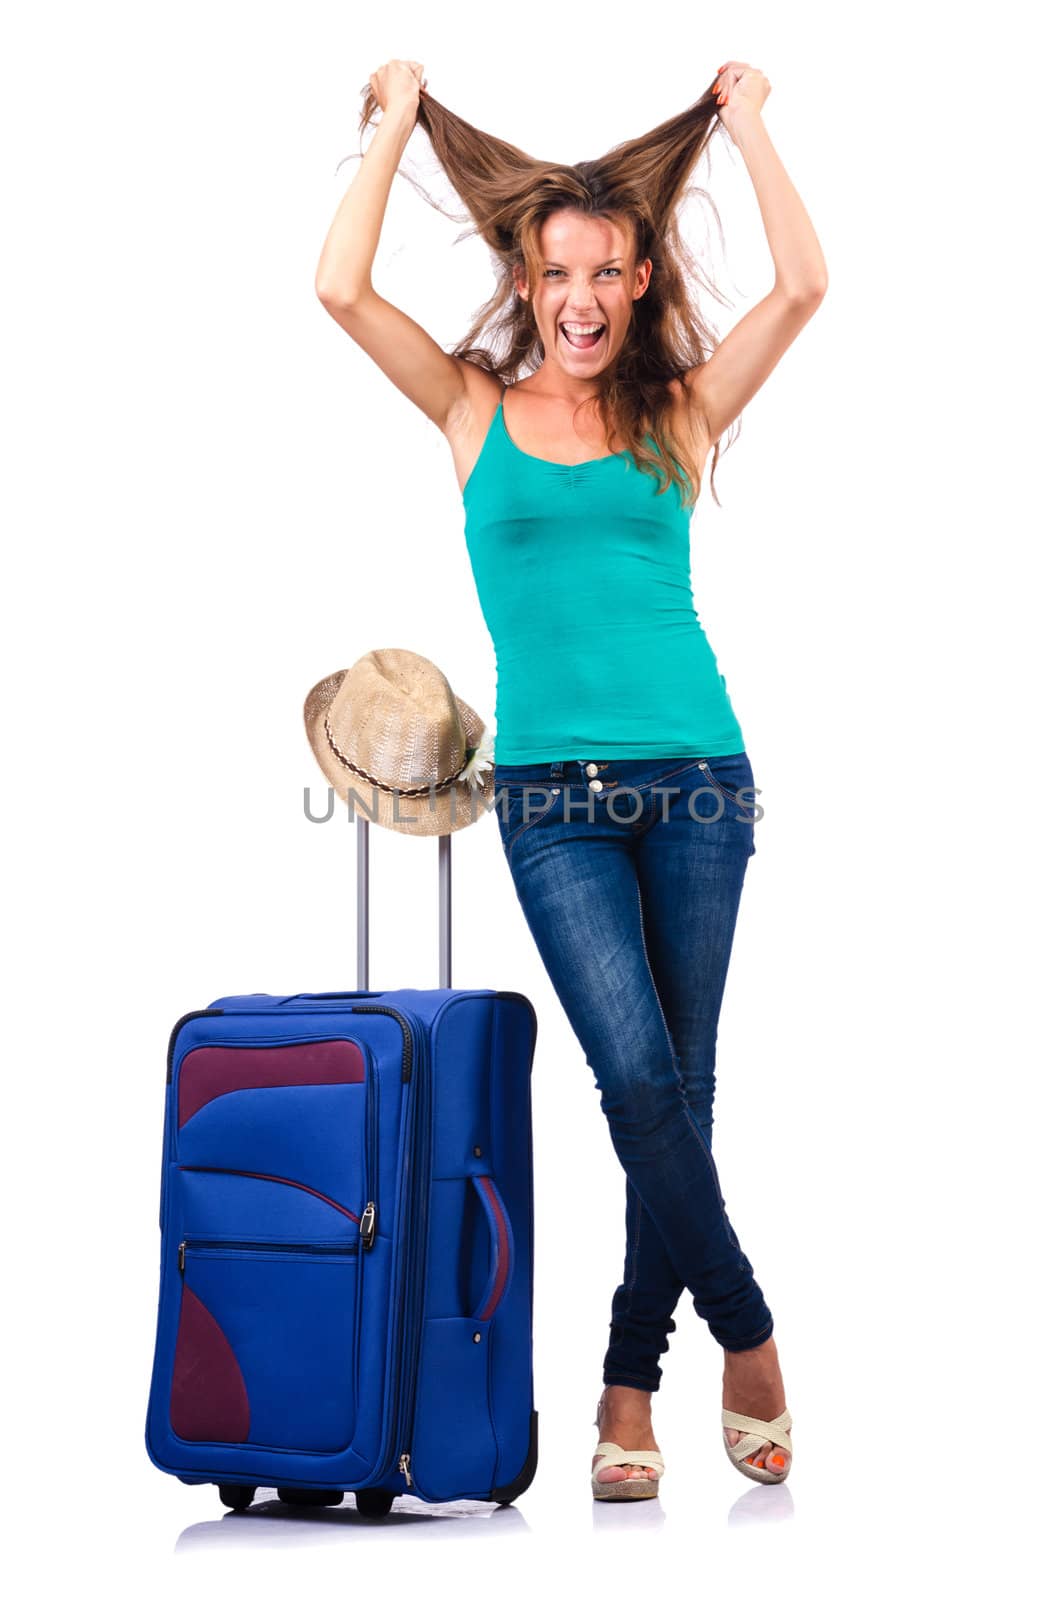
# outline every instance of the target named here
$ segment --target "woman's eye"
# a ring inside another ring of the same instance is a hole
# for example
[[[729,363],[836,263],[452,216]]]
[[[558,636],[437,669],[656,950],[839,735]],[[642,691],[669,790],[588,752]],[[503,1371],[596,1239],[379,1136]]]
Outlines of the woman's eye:
[[[548,277],[555,273],[561,272],[563,269],[545,269],[544,276]],[[613,267],[601,269],[604,272],[609,272],[621,274],[621,268]]]

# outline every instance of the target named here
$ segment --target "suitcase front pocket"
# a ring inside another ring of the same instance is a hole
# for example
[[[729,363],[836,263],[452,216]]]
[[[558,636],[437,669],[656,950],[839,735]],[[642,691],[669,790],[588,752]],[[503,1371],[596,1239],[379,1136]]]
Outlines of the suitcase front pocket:
[[[355,1361],[362,1252],[359,1242],[317,1241],[289,1242],[187,1238],[178,1247],[182,1294],[170,1393],[170,1425],[183,1440],[334,1453],[348,1447],[355,1431]]]
[[[366,1044],[347,1038],[324,1037],[307,1039],[245,1040],[195,1047],[182,1058],[175,1074],[172,1158],[185,1169],[240,1171],[267,1175],[310,1193],[321,1192],[349,1213],[360,1213],[373,1194],[376,1099],[375,1065]],[[215,1230],[236,1237],[253,1237],[273,1230],[259,1227],[244,1235],[238,1228]],[[203,1235],[214,1231],[193,1226],[184,1231]],[[310,1226],[299,1231],[311,1238],[317,1230]]]

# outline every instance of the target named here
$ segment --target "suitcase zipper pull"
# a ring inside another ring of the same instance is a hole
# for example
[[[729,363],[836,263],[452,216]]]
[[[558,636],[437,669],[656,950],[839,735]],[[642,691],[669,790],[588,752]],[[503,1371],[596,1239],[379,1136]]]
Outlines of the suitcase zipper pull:
[[[183,1274],[185,1269],[185,1241],[181,1241],[178,1248],[178,1268],[180,1273]]]
[[[410,1454],[406,1452],[401,1454],[399,1461],[399,1467],[405,1478],[407,1486],[411,1487],[413,1482],[410,1470]]]
[[[359,1226],[360,1237],[366,1250],[370,1249],[374,1241],[376,1222],[376,1203],[370,1200],[365,1206]]]

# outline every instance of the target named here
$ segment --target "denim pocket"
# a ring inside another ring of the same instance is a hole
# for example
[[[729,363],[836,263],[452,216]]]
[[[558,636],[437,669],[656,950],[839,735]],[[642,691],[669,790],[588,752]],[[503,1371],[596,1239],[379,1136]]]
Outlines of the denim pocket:
[[[707,758],[701,759],[698,765],[711,785],[734,804],[745,816],[754,817],[756,809],[755,789],[753,774],[749,761],[744,753],[734,757],[729,756],[713,758],[713,766]]]
[[[666,762],[660,770],[652,772],[640,782],[626,783],[619,779],[620,787],[632,792],[644,793],[666,784],[672,779],[682,776],[688,771],[697,769],[700,763],[694,758],[681,758],[676,766]]]
[[[539,782],[502,784],[495,790],[495,811],[506,857],[517,838],[543,820],[554,811],[562,793],[562,785],[553,785]]]

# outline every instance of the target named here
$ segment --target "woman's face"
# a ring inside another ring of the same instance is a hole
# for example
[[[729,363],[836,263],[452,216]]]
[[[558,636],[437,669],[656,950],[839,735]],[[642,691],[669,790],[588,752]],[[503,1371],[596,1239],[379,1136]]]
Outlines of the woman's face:
[[[645,292],[651,273],[651,260],[634,264],[632,231],[605,218],[590,218],[572,209],[551,213],[541,228],[542,276],[533,299],[533,308],[547,362],[556,362],[570,376],[583,379],[597,376],[618,356],[626,336],[634,301]],[[516,288],[524,300],[528,298],[523,270],[516,268]],[[597,338],[580,336],[577,328],[603,327]]]

